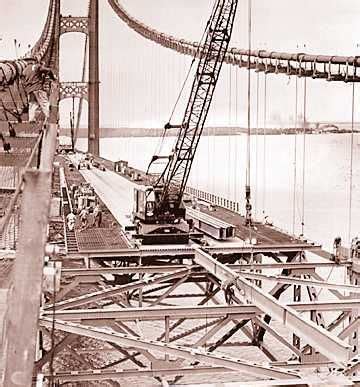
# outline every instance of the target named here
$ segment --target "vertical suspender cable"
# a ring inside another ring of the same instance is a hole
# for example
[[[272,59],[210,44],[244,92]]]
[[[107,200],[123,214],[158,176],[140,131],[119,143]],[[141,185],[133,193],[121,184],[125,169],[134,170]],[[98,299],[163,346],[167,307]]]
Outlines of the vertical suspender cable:
[[[229,65],[228,67],[229,69],[229,126],[231,126],[232,122],[232,70],[232,66]]]
[[[232,122],[231,118],[232,108],[231,110],[232,94],[232,81],[231,66],[228,66],[229,70],[229,98],[228,102],[229,104],[229,109],[228,113],[229,115],[228,119],[229,124],[228,145],[228,184],[227,195],[228,199],[231,199],[231,177],[230,173],[231,167],[231,148],[232,144],[230,130],[231,132],[231,122]]]
[[[230,173],[231,165],[231,148],[232,144],[230,132],[227,137],[228,139],[228,145],[227,143],[228,150],[227,155],[228,153],[228,172],[227,176],[228,180],[227,185],[227,197],[230,201],[231,183],[231,177]]]
[[[235,204],[237,201],[237,188],[238,168],[238,136],[236,132],[235,142],[234,169],[234,198]],[[238,120],[238,68],[236,65],[235,72],[235,121],[236,131],[238,131],[238,125],[239,127]]]
[[[254,204],[255,210],[255,214],[257,214],[257,209],[258,201],[257,203],[258,195],[258,158],[259,154],[258,149],[258,141],[259,121],[259,91],[260,77],[260,73],[258,70],[256,80],[256,127],[255,144],[256,160],[255,181],[256,190],[255,193],[255,200]]]
[[[348,235],[348,239],[350,245],[351,239],[352,217],[352,194],[353,172],[353,156],[354,134],[354,115],[355,107],[354,109],[355,91],[355,82],[353,82],[352,85],[352,109],[351,130],[351,137],[350,164],[350,170],[349,191],[349,216]]]
[[[251,29],[252,25],[251,14],[251,0],[248,0],[248,51],[248,96],[247,94],[248,100],[247,123],[247,157],[246,180],[246,185],[245,189],[246,197],[246,225],[251,226],[252,222],[251,207],[250,199],[251,201],[250,174],[250,151],[251,129],[251,64],[250,60],[251,46]]]
[[[292,222],[293,220],[292,229],[292,234],[295,234],[295,220],[296,198],[296,194],[297,172],[297,139],[298,117],[298,78],[296,75],[295,80],[295,124],[294,145],[294,164],[293,185],[293,207],[292,212],[293,217]]]
[[[305,211],[305,176],[306,148],[306,111],[307,89],[307,79],[308,78],[304,77],[304,92],[303,113],[303,166],[302,187],[302,211],[301,230],[301,234],[304,235],[304,231]]]
[[[83,62],[82,75],[82,82],[86,82],[86,69],[88,58],[88,34],[85,34],[84,56]],[[82,111],[83,105],[83,98],[81,97],[79,101],[77,119],[75,132],[74,137],[74,146],[76,146],[76,142],[80,125]],[[90,14],[90,2],[89,0],[88,7],[88,18]]]
[[[264,76],[264,117],[263,138],[263,215],[265,216],[266,195],[266,135],[267,115],[267,74],[265,71]]]

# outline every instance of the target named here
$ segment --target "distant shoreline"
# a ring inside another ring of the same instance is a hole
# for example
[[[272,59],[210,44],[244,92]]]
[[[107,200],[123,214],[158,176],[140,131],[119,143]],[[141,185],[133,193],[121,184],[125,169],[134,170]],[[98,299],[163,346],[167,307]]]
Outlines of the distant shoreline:
[[[130,137],[162,137],[165,129],[158,128],[100,128],[101,138]],[[217,128],[204,128],[203,133],[204,136],[226,136],[247,134],[247,128],[229,127],[219,127]],[[305,128],[307,134],[328,134],[333,133],[342,134],[351,133],[351,128],[347,127],[342,128],[338,128],[331,126],[325,129],[319,128]],[[280,135],[287,134],[304,133],[302,128],[269,128],[265,130],[266,135]],[[87,128],[79,128],[78,138],[87,138]],[[70,136],[70,128],[60,128],[60,134],[64,136]],[[251,134],[254,135],[258,134],[263,136],[264,132],[264,128],[259,128],[258,130],[254,129],[251,130]],[[171,129],[166,131],[166,136],[177,136],[177,129]],[[354,132],[359,133],[360,129],[355,129]]]

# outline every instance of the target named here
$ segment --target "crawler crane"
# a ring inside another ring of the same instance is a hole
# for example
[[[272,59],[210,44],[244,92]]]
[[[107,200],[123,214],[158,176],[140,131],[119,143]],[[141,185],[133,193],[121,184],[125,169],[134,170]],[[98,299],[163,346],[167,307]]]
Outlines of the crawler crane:
[[[135,200],[133,216],[137,223],[138,237],[143,240],[143,244],[154,243],[187,243],[191,236],[190,227],[185,218],[186,210],[183,201],[183,197],[193,161],[210,107],[211,103],[231,37],[237,8],[238,0],[216,0],[204,34],[204,45],[200,46],[198,54],[199,60],[185,112],[181,125],[166,124],[165,129],[174,127],[179,128],[179,134],[174,148],[163,171],[154,183],[150,186],[143,186],[135,189]]]

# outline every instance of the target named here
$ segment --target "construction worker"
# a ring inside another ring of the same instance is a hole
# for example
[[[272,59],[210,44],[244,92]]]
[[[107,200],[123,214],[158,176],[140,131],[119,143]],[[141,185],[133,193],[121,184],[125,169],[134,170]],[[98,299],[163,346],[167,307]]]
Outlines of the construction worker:
[[[6,153],[9,153],[11,149],[11,147],[10,143],[5,140],[5,138],[1,132],[0,133],[0,140],[1,140],[3,144],[3,148]]]
[[[70,212],[67,216],[66,218],[67,220],[67,224],[69,231],[72,231],[74,229],[76,221],[76,216],[74,212]]]
[[[29,122],[35,122],[36,112],[39,106],[45,117],[45,121],[49,116],[49,101],[47,93],[45,90],[45,82],[48,76],[52,80],[56,80],[56,77],[53,71],[49,68],[45,66],[43,62],[29,63],[25,68],[22,75],[23,84],[28,98],[29,104]]]
[[[247,200],[245,207],[246,211],[245,220],[245,224],[243,225],[251,227],[252,225],[252,206],[250,202],[248,201]]]
[[[89,225],[89,213],[88,208],[85,207],[84,209],[83,207],[79,214],[80,219],[81,221],[81,225],[80,232],[85,230]]]
[[[94,209],[93,214],[93,224],[94,226],[99,228],[101,226],[102,220],[102,211],[99,204],[97,204]]]

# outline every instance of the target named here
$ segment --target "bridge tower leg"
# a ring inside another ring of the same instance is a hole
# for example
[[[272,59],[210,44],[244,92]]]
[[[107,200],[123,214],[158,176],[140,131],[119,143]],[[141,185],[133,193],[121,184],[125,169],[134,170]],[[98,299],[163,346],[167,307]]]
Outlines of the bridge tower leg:
[[[99,156],[99,56],[98,33],[98,21],[99,9],[98,0],[90,0],[89,21],[89,97],[88,130],[88,151],[94,155]]]
[[[88,17],[61,16],[60,20],[59,39],[61,34],[75,32],[80,32],[88,35],[89,48],[88,55],[89,67],[89,77],[88,82],[84,82],[84,78],[81,82],[62,82],[60,85],[60,99],[71,98],[80,98],[80,100],[88,99],[88,151],[94,155],[99,156],[99,47],[98,43],[99,9],[99,0],[91,0],[89,6],[89,13]]]

